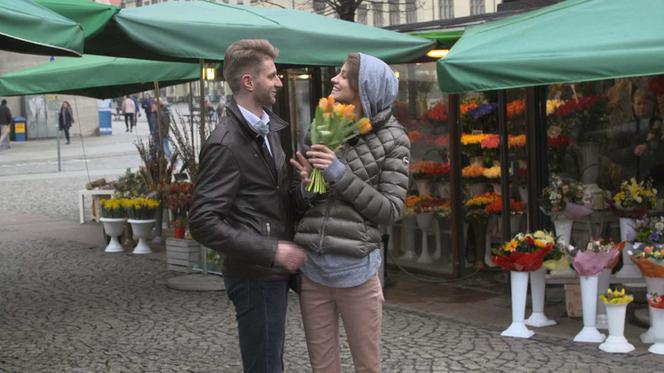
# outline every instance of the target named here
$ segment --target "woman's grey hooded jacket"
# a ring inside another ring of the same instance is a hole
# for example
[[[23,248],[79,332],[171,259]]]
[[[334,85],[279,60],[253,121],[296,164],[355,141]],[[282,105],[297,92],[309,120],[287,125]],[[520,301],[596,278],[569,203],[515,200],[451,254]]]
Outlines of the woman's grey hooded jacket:
[[[398,93],[398,83],[391,69],[375,57],[360,54],[359,91],[363,111],[370,119],[373,129],[370,133],[358,136],[340,147],[336,152],[339,160],[346,166],[343,175],[335,181],[328,181],[328,193],[307,202],[300,191],[297,200],[300,208],[307,208],[297,227],[294,241],[308,250],[322,254],[328,253],[358,257],[362,257],[379,247],[381,240],[379,225],[389,225],[398,220],[403,209],[409,180],[409,170],[410,144],[405,130],[391,114],[391,106]]]

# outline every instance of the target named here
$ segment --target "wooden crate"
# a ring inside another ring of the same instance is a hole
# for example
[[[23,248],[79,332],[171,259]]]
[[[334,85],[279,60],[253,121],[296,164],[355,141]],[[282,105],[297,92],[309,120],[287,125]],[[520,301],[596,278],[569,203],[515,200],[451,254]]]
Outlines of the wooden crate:
[[[564,284],[565,294],[566,310],[568,317],[583,317],[583,310],[582,306],[580,285],[578,283],[574,284]]]
[[[195,240],[169,238],[166,241],[166,249],[167,269],[180,272],[192,272],[194,264],[198,263],[200,255],[200,246]]]

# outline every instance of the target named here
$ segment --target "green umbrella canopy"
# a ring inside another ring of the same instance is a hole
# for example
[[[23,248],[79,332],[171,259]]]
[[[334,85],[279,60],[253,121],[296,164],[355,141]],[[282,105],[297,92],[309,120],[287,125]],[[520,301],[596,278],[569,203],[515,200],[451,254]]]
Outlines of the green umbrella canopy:
[[[198,79],[200,75],[199,64],[172,62],[150,61],[90,55],[85,55],[81,58],[59,58],[52,62],[0,75],[0,96],[10,96],[51,93],[73,94],[98,98],[110,98],[152,89],[154,81],[159,81],[161,86],[168,86]]]
[[[660,0],[634,0],[626,1],[604,0],[568,0],[549,7],[468,29],[454,46],[447,57],[438,61],[437,66],[439,86],[443,92],[453,93],[514,88],[529,86],[597,80],[664,73],[664,3]]]
[[[55,12],[80,24],[83,28],[86,40],[94,36],[105,27],[108,22],[120,9],[111,5],[96,3],[90,0],[34,0],[39,4]]]
[[[30,0],[0,0],[0,49],[20,53],[51,55],[63,55],[80,56],[83,52],[83,44],[84,38],[83,31],[80,25]]]
[[[228,46],[237,40],[262,38],[267,39],[281,51],[277,62],[282,64],[331,66],[340,64],[350,52],[363,52],[393,63],[410,61],[425,54],[435,43],[430,40],[296,10],[240,6],[200,1],[185,2],[171,2],[139,8],[125,9],[118,13],[104,30],[86,45],[86,53],[148,59],[197,61],[201,59],[221,61]]]

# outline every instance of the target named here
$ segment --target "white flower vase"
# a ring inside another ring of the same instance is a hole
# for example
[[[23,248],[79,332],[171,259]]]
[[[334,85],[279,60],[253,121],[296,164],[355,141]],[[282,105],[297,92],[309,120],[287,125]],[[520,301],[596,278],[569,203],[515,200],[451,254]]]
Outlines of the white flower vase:
[[[419,194],[421,196],[430,196],[431,194],[431,187],[430,180],[425,178],[421,178],[419,179],[415,179],[416,186]]]
[[[416,221],[415,216],[411,215],[403,219],[403,234],[404,238],[402,248],[403,254],[399,258],[399,260],[408,261],[413,261],[416,257],[414,249],[415,245],[415,241]]]
[[[512,321],[511,325],[501,333],[501,336],[520,338],[529,338],[533,336],[534,332],[527,328],[524,320],[525,316],[525,311],[529,273],[527,272],[510,271],[511,281]]]
[[[531,290],[532,312],[529,318],[524,321],[526,325],[534,327],[544,327],[556,325],[555,321],[548,319],[544,312],[546,281],[546,267],[542,267],[536,271],[530,272],[530,286]]]
[[[606,305],[603,301],[598,302],[596,321],[596,325],[598,329],[605,330],[609,328],[609,324]],[[598,278],[598,294],[606,294],[608,289],[610,285],[610,281],[611,269],[606,268],[600,274]]]
[[[646,282],[647,286],[647,293],[653,293],[664,294],[664,278],[649,277],[645,277]],[[649,306],[649,312],[650,326],[648,330],[640,335],[641,343],[647,344],[651,344],[655,342],[653,326],[652,321],[654,317],[652,313],[653,308]]]
[[[118,239],[119,236],[124,232],[124,228],[126,220],[125,218],[109,218],[103,217],[99,219],[101,221],[104,227],[105,234],[109,236],[110,240],[104,251],[108,253],[112,253],[123,252],[123,248]]]
[[[518,191],[520,198],[520,200],[526,204],[528,203],[528,191],[527,187],[520,187],[522,186],[518,187]]]
[[[626,242],[624,249],[622,251],[622,256],[623,266],[616,274],[616,278],[626,278],[637,279],[642,277],[640,270],[633,263],[630,259],[629,251],[631,251],[631,244],[627,241],[633,241],[635,237],[636,221],[635,219],[619,217],[621,241]]]
[[[607,314],[609,335],[605,342],[599,345],[600,350],[611,353],[627,353],[632,351],[635,349],[633,345],[628,342],[624,336],[624,328],[627,304],[605,304]]]
[[[600,343],[604,341],[605,337],[596,327],[596,310],[598,298],[598,276],[580,276],[580,280],[583,312],[583,329],[575,336],[574,341],[577,342]]]
[[[651,323],[653,330],[654,344],[649,347],[648,351],[652,353],[660,355],[664,355],[664,309],[656,308],[649,306],[650,310],[650,314],[652,315]]]
[[[557,241],[564,245],[569,245],[571,241],[571,237],[573,225],[573,220],[559,216],[553,219],[552,218],[554,225],[555,233],[557,237]]]
[[[438,182],[437,185],[439,197],[448,200],[450,199],[450,194],[449,183],[447,182]]]
[[[420,255],[416,261],[416,263],[423,264],[429,264],[433,262],[433,260],[429,253],[428,240],[429,236],[429,232],[431,228],[433,220],[433,213],[421,213],[416,215],[417,223],[418,228],[420,229],[422,234],[421,247],[421,251]]]
[[[135,219],[129,219],[128,221],[131,225],[134,236],[138,238],[139,242],[132,252],[134,254],[147,254],[152,253],[151,249],[147,243],[147,240],[150,236],[152,232],[153,227],[156,220],[154,219],[139,220]]]

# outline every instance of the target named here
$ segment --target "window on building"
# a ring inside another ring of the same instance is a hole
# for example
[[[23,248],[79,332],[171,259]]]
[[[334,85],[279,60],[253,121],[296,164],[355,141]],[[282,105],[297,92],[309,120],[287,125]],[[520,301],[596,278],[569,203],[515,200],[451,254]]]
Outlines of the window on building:
[[[359,6],[357,10],[357,14],[356,21],[358,23],[367,24],[368,22],[367,17],[368,9],[367,4],[363,2]]]
[[[439,0],[439,5],[440,19],[449,19],[454,18],[454,1],[452,0]]]
[[[373,16],[373,22],[374,20],[373,26],[377,27],[381,27],[384,26],[383,6],[383,2],[372,2]]]
[[[399,0],[389,0],[389,19],[390,25],[395,25],[400,24],[400,7]]]
[[[325,10],[325,7],[326,5],[324,0],[314,0],[313,3],[313,8],[315,13],[319,14],[323,14]]]
[[[485,14],[485,0],[471,0],[470,14],[473,15]]]
[[[406,23],[416,23],[417,21],[417,4],[416,0],[407,0],[406,3]]]

